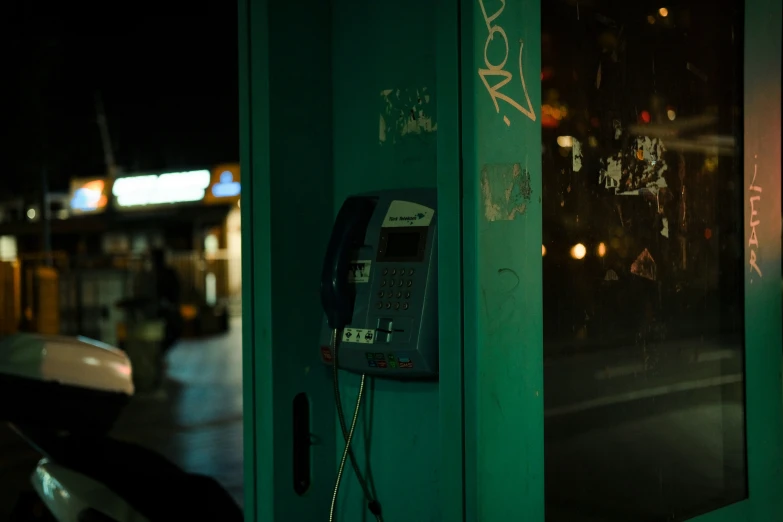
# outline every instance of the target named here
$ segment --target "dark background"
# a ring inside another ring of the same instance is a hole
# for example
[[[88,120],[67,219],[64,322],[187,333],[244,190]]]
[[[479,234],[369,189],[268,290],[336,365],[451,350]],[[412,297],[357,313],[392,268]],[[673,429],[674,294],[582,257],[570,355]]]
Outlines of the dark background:
[[[104,9],[91,9],[52,11],[48,5],[15,1],[4,4],[0,24],[0,165],[3,171],[0,198],[40,191],[43,169],[47,173],[50,191],[66,190],[70,177],[102,175],[106,172],[95,103],[97,93],[102,97],[117,164],[127,172],[199,166],[238,159],[238,88],[236,3],[219,1],[200,11],[185,12],[164,3],[129,10],[113,3]]]

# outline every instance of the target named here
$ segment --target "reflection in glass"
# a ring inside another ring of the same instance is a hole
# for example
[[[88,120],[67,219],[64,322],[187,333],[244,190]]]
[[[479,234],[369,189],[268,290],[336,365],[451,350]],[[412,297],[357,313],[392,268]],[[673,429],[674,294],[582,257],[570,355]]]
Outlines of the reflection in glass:
[[[706,2],[686,1],[664,7],[646,2],[561,0],[542,3],[542,93],[544,224],[545,422],[547,519],[553,522],[592,521],[681,521],[746,498],[743,375],[743,223],[741,155],[741,100],[742,4],[730,1]]]

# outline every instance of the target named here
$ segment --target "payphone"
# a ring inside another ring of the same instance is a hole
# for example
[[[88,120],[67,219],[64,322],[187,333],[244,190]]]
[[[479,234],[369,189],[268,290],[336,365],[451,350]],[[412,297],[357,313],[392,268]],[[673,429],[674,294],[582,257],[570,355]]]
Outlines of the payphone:
[[[335,505],[345,463],[349,457],[368,503],[368,509],[381,521],[380,507],[362,476],[350,447],[361,404],[366,377],[375,377],[399,380],[435,379],[438,373],[437,268],[437,193],[433,188],[382,191],[351,196],[345,200],[336,218],[324,260],[321,283],[321,300],[324,311],[320,342],[321,361],[333,368],[335,401],[339,420],[345,440],[345,449],[340,464],[333,494],[330,521],[334,518]],[[359,392],[349,428],[343,411],[339,387],[339,369],[361,374]]]
[[[334,364],[331,341],[335,330],[339,330],[340,368],[356,373],[400,380],[435,377],[438,371],[437,312],[437,238],[436,194],[434,190],[414,189],[405,191],[389,191],[350,197],[345,201],[336,220],[325,259],[321,285],[321,296],[325,314],[321,335],[321,360],[327,364]]]

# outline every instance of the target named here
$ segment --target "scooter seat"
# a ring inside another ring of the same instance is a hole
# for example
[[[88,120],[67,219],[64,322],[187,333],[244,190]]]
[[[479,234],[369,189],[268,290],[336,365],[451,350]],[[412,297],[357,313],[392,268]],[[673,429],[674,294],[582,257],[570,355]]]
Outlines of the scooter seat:
[[[125,352],[91,339],[21,333],[0,339],[0,421],[33,425],[53,431],[58,430],[85,433],[104,433],[109,430],[134,392],[130,362]]]
[[[243,522],[242,510],[220,484],[210,477],[188,473],[155,452],[141,446],[106,437],[92,436],[50,436],[37,434],[18,428],[22,435],[46,457],[51,461],[103,484],[151,522],[179,520],[197,520],[223,522]]]

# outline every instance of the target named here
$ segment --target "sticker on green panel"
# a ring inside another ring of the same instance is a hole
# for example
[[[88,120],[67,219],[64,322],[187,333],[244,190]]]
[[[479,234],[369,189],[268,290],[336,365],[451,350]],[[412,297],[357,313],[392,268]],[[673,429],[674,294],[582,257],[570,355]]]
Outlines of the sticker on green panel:
[[[348,328],[344,330],[342,337],[342,342],[347,343],[369,344],[373,344],[375,339],[375,329]]]
[[[369,260],[352,260],[349,266],[348,277],[348,283],[353,284],[368,283],[369,281],[372,262]]]

